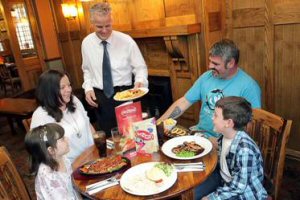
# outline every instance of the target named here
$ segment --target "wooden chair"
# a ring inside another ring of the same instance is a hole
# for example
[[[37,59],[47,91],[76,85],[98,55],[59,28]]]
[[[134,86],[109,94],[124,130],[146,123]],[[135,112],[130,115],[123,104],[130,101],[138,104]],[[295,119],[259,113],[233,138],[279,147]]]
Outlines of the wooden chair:
[[[263,156],[265,180],[264,183],[269,195],[275,200],[279,199],[279,192],[282,180],[283,173],[285,161],[286,150],[286,146],[290,133],[292,121],[290,120],[286,120],[281,117],[261,109],[253,109],[253,117],[252,121],[247,126],[247,131],[250,136],[255,140],[259,147]]]
[[[1,83],[1,87],[4,88],[5,95],[7,94],[7,90],[6,86],[10,86],[12,93],[16,93],[14,92],[21,88],[21,81],[19,77],[12,77],[10,70],[3,64],[1,64],[0,67],[0,73]]]
[[[26,131],[26,133],[28,133],[30,129],[31,119],[33,118],[29,118],[27,119],[23,119],[22,122],[24,127]]]
[[[5,147],[1,146],[3,147],[0,147],[0,199],[19,200],[29,200],[31,199],[29,194],[22,179],[10,157],[10,156]]]

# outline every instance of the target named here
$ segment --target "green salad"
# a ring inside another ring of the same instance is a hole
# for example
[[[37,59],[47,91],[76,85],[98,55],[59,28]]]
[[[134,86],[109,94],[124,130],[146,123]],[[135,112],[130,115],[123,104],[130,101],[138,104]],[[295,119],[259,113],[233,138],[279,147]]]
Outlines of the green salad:
[[[172,165],[169,165],[171,164],[160,162],[162,163],[158,163],[153,166],[156,167],[160,169],[164,172],[167,177],[169,177],[172,173],[173,169]]]
[[[177,157],[191,157],[195,156],[195,152],[183,150],[184,151],[181,151],[177,153],[176,154]]]

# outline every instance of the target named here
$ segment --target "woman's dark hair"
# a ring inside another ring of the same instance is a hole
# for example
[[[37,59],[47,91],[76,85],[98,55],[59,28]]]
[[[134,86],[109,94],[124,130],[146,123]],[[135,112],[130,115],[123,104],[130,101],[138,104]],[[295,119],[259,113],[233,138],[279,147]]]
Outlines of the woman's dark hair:
[[[232,96],[228,96],[221,99],[217,101],[215,107],[223,109],[222,110],[223,118],[226,119],[232,119],[234,123],[234,127],[232,127],[236,130],[244,130],[245,126],[251,121],[252,117],[252,111],[251,104],[245,99],[241,97]]]
[[[62,119],[63,114],[59,107],[63,106],[62,105],[63,99],[60,92],[60,82],[61,80],[65,75],[70,79],[67,73],[63,73],[59,71],[55,70],[48,70],[43,73],[39,78],[36,90],[36,98],[39,105],[43,107],[48,113],[51,116],[58,122]],[[75,111],[75,106],[73,102],[73,98],[71,94],[71,98],[70,100],[66,105],[68,111],[73,112]]]
[[[34,174],[38,173],[39,164],[43,163],[48,166],[53,170],[57,171],[58,169],[58,164],[56,160],[49,154],[48,147],[56,148],[57,140],[63,137],[64,135],[64,129],[59,125],[55,123],[50,123],[45,125],[39,126],[33,129],[26,134],[25,139],[25,146],[30,155],[30,172]]]

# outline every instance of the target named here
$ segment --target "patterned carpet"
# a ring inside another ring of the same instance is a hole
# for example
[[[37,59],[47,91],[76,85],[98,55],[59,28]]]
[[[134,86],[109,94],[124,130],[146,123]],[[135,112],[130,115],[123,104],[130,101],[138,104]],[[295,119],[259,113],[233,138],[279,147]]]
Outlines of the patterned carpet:
[[[7,123],[6,118],[0,116],[0,146],[5,145],[12,157],[18,170],[22,177],[28,189],[32,199],[36,199],[34,188],[34,177],[28,175],[28,155],[25,149],[24,144],[24,138],[25,134],[23,130],[19,128],[15,125],[18,134],[12,135],[9,127]],[[300,199],[300,162],[295,161],[287,159],[285,169],[280,199],[287,200],[296,200]]]

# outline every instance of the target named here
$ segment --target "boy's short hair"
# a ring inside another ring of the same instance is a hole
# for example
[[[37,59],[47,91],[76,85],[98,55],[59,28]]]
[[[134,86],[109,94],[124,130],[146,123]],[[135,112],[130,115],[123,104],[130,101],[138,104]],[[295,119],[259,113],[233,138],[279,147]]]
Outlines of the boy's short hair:
[[[234,127],[232,127],[236,130],[243,130],[247,124],[251,121],[252,117],[252,112],[251,103],[250,103],[245,99],[241,97],[233,96],[228,96],[230,97],[225,97],[217,101],[215,107],[223,109],[222,110],[223,118],[226,119],[232,119],[234,123]]]

